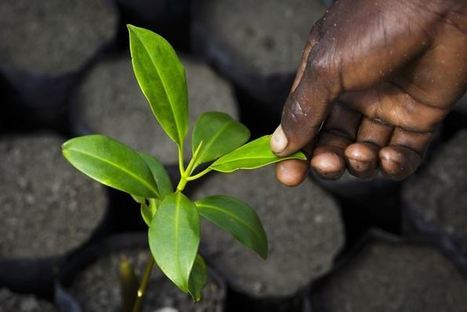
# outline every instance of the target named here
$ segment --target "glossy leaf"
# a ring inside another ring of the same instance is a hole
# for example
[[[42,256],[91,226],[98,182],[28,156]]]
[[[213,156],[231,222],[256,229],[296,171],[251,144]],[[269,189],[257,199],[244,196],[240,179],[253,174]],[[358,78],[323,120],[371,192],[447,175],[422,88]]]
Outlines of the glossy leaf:
[[[267,135],[250,142],[223,156],[210,165],[210,168],[217,171],[227,173],[242,169],[256,169],[270,164],[289,159],[298,159],[305,160],[306,156],[302,152],[298,152],[286,157],[278,157],[271,151],[270,144],[270,135]]]
[[[158,196],[158,192],[156,184],[149,169],[144,160],[140,157],[138,153],[129,147],[115,140],[102,135],[91,135],[74,138],[64,143],[62,147],[62,152],[65,158],[77,169],[98,182],[133,195],[150,198]]]
[[[140,153],[141,158],[145,161],[151,172],[154,180],[156,183],[161,198],[173,192],[173,187],[169,176],[163,165],[157,159],[150,155],[144,153]]]
[[[189,292],[189,278],[198,249],[200,238],[200,232],[199,213],[194,204],[186,197],[182,193],[178,192],[166,196],[159,206],[152,220],[149,230],[149,246],[156,262],[164,274],[178,286],[183,292]]]
[[[203,258],[199,255],[197,255],[190,275],[189,282],[189,292],[195,302],[200,301],[202,296],[202,291],[206,283],[207,279],[207,267],[205,262]]]
[[[184,68],[170,44],[162,37],[151,31],[131,25],[128,25],[130,40],[130,48],[134,72],[139,85],[150,105],[152,111],[154,115],[163,129],[172,140],[180,146],[182,145],[188,129],[188,99],[186,81]]]
[[[247,142],[250,136],[250,131],[241,123],[233,119],[227,114],[219,112],[206,112],[199,117],[193,130],[192,139],[192,153],[194,154],[200,144],[202,143],[201,147],[197,155],[196,164],[199,164],[217,159],[221,156],[230,152]]]
[[[268,244],[266,235],[259,218],[254,210],[247,204],[233,197],[221,195],[214,195],[195,202],[201,216],[233,235],[236,239],[259,254],[262,258],[266,259],[268,252]]]

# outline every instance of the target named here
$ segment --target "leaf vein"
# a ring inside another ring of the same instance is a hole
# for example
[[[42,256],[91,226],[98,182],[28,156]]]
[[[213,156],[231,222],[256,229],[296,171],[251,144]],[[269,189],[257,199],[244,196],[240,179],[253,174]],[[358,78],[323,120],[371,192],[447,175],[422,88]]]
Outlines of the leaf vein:
[[[239,218],[234,214],[230,212],[212,205],[207,204],[203,203],[198,203],[199,205],[209,209],[217,210],[223,212],[231,217],[237,221],[242,224],[252,232],[253,232],[261,241],[262,237],[261,233],[258,232],[247,223],[245,222],[240,218]]]
[[[69,151],[72,151],[79,154],[85,155],[89,157],[93,158],[108,164],[124,172],[138,181],[150,190],[157,194],[157,191],[149,184],[144,180],[139,177],[139,176],[134,174],[133,172],[128,170],[123,167],[119,166],[115,163],[104,158],[96,156],[96,155],[79,150],[74,149],[72,148],[68,148]]]
[[[173,106],[173,100],[171,96],[166,90],[167,90],[167,86],[165,80],[163,79],[163,75],[161,75],[160,71],[154,59],[153,55],[152,55],[139,37],[140,36],[136,36],[143,47],[147,55],[150,59],[155,70],[164,89],[164,94],[167,99],[168,102],[172,112],[172,116],[175,124],[178,131],[177,135],[180,136],[177,138],[181,141],[182,140],[181,135],[181,131],[179,125],[179,123],[176,117],[176,114],[175,109]]]
[[[181,271],[181,265],[179,255],[179,243],[178,238],[179,224],[180,202],[181,196],[176,196],[175,206],[175,218],[174,220],[175,224],[174,228],[175,234],[174,232],[175,240],[175,247],[176,261],[179,274]]]
[[[212,146],[216,140],[228,127],[232,125],[234,121],[232,120],[227,123],[214,135],[210,141],[210,143],[206,144],[202,152],[202,153],[199,157],[199,159],[203,159],[204,158],[200,156],[204,156],[207,150],[208,152],[210,148],[210,146]]]

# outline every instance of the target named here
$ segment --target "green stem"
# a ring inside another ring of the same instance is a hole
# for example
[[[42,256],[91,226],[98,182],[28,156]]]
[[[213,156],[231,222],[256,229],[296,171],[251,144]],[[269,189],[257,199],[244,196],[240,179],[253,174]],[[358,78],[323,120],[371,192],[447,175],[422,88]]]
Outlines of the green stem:
[[[192,181],[197,179],[203,176],[213,170],[209,167],[195,175],[185,178],[188,180],[186,181]]]
[[[195,157],[193,157],[190,161],[186,169],[185,174],[183,177],[186,179],[188,179],[191,173],[194,169],[195,163]]]
[[[152,255],[150,253],[148,261],[146,265],[142,280],[138,289],[136,299],[133,308],[132,312],[140,312],[141,310],[144,297],[149,281],[150,276],[153,268],[154,266],[154,259]]]
[[[186,170],[187,176],[188,179],[197,166],[198,165],[197,162],[199,153],[203,144],[203,142],[202,140],[194,152]]]
[[[193,155],[186,169],[187,170],[182,170],[183,167],[181,167],[181,177],[179,182],[177,186],[177,191],[183,191],[188,181],[191,181],[190,176],[191,174],[195,169],[197,165],[197,160],[198,154],[201,149],[203,142],[201,142],[198,146]],[[179,161],[180,163],[180,158]]]
[[[184,161],[183,156],[184,158],[183,151],[183,146],[178,146],[178,156],[179,168],[180,174],[182,177],[185,173],[184,165]]]
[[[188,178],[183,175],[180,180],[177,186],[177,191],[182,192],[184,189],[188,181]]]

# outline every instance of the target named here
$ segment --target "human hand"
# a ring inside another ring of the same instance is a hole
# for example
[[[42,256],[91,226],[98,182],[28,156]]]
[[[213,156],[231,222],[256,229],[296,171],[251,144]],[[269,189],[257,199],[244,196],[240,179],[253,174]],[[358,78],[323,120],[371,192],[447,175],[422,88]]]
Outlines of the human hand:
[[[271,148],[277,155],[284,156],[301,149],[310,153],[311,161],[284,161],[276,167],[277,178],[283,183],[291,186],[299,184],[305,177],[309,166],[322,178],[333,179],[340,177],[347,168],[351,174],[361,178],[372,178],[379,170],[387,177],[398,180],[407,177],[416,170],[431,139],[436,125],[440,123],[458,98],[465,92],[467,85],[467,0],[338,0],[329,11],[312,29],[292,88],[283,110],[281,124],[276,130],[271,140]]]

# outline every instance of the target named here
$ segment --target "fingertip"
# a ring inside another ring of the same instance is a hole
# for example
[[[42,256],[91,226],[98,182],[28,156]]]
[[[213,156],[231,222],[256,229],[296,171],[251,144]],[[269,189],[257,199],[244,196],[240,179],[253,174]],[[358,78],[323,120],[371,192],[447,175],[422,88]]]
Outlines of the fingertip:
[[[287,186],[296,186],[303,182],[307,174],[308,170],[308,165],[307,161],[295,160],[288,160],[280,162],[276,166],[276,178],[283,184]]]
[[[284,152],[288,144],[288,140],[283,130],[281,125],[279,125],[274,132],[271,137],[270,145],[273,152],[277,154]]]
[[[364,143],[354,143],[348,147],[345,151],[345,155],[347,162],[347,166],[350,173],[354,176],[365,179],[370,179],[376,175],[377,163],[377,150],[376,146],[372,146],[368,144]]]
[[[313,171],[321,177],[325,179],[329,179],[333,180],[337,179],[341,177],[345,170],[345,163],[342,157],[334,153],[329,152],[323,153],[315,155],[312,159],[310,164]]]
[[[376,156],[374,149],[370,148],[368,145],[361,143],[355,143],[350,145],[349,145],[345,151],[345,156],[350,159],[361,162],[367,162],[374,161]]]
[[[381,171],[383,175],[389,178],[396,180],[403,180],[414,172],[421,162],[421,158],[418,154],[411,150],[407,148],[400,146],[388,146],[380,150],[379,154]]]

